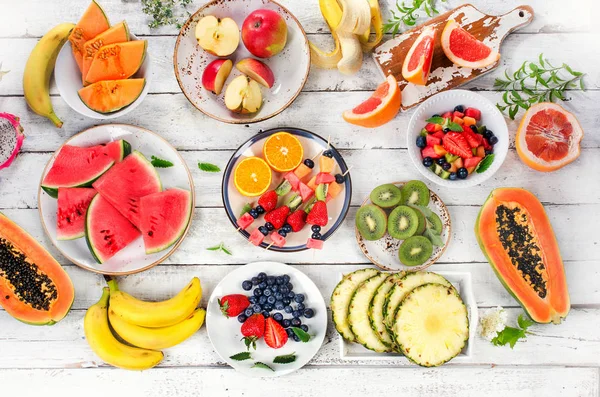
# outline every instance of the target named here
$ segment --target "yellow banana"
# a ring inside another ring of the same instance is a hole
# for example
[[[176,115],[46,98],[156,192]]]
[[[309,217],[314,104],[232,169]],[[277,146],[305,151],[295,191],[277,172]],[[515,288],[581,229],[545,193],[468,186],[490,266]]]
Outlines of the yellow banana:
[[[360,36],[370,31],[371,15],[370,4],[365,0],[339,0],[342,8],[342,17],[338,27],[338,30],[356,34]]]
[[[318,67],[330,69],[336,68],[338,63],[342,59],[342,54],[340,45],[336,30],[342,18],[342,10],[336,0],[319,0],[320,10],[325,20],[328,25],[334,41],[335,47],[333,51],[329,52],[325,52],[312,42],[309,42],[312,63]]]
[[[144,349],[128,346],[118,341],[113,335],[109,327],[108,314],[109,289],[104,287],[102,296],[98,302],[87,310],[84,320],[84,328],[86,339],[94,352],[105,362],[116,367],[132,370],[143,370],[151,368],[161,362],[164,356],[162,352]]]
[[[137,299],[126,293],[119,290],[116,281],[113,279],[108,282],[110,290],[110,306],[114,313],[125,321],[129,323],[144,327],[157,328],[170,326],[178,323],[189,317],[194,311],[200,302],[202,294],[202,289],[198,278],[194,277],[187,286],[171,299],[159,302],[150,302]]]
[[[32,51],[26,64],[24,72],[23,84],[25,99],[32,110],[39,115],[49,118],[59,129],[63,123],[55,114],[50,100],[49,89],[50,79],[55,66],[56,59],[61,49],[75,25],[71,23],[63,23],[53,28],[45,35],[41,38]]]
[[[341,73],[349,75],[354,74],[361,68],[363,60],[363,55],[361,46],[357,35],[350,33],[340,31],[338,33],[343,56],[337,66],[338,69]]]
[[[189,317],[181,322],[171,326],[159,328],[148,328],[128,323],[114,313],[113,309],[109,309],[109,322],[116,333],[125,341],[135,346],[146,349],[159,350],[171,347],[179,344],[197,332],[203,324],[205,316],[205,309],[199,308]]]
[[[372,29],[375,33],[375,38],[373,41],[369,41],[370,35],[370,30],[364,35],[360,36],[361,45],[364,52],[369,52],[373,50],[381,41],[383,37],[383,22],[380,8],[378,0],[368,0],[371,12],[371,23]]]

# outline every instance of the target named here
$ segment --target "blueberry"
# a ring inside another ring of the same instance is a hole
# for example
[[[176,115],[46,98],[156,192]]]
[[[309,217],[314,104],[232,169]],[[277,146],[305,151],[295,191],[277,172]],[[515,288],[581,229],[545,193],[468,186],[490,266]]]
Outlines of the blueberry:
[[[242,289],[246,291],[247,291],[251,290],[253,286],[252,281],[248,280],[246,280],[242,282]]]
[[[283,298],[283,294],[279,292],[275,293],[275,298],[278,300],[282,300]]]
[[[256,210],[259,215],[264,213],[265,212],[264,208],[260,205],[259,205],[255,208]]]
[[[492,154],[494,153],[493,149],[489,149],[491,150],[485,150],[485,154],[488,155]]]
[[[293,289],[293,284],[288,282],[286,286],[291,292]]]
[[[289,289],[284,285],[282,285],[279,290],[282,294],[287,294],[289,293]]]
[[[457,178],[457,174],[456,172],[452,172],[451,174],[450,172],[449,179],[452,180],[456,180]]]
[[[462,113],[464,113],[464,107],[461,105],[457,105],[454,109],[454,111]]]
[[[254,302],[262,305],[264,305],[266,302],[267,304],[267,300],[268,298],[264,295],[263,295],[259,297],[257,302]]]
[[[261,226],[258,228],[259,232],[265,236],[267,236],[269,232],[267,228],[265,226]]]
[[[494,137],[494,134],[492,130],[487,130],[487,128],[483,134],[485,138],[489,140],[493,135]]]
[[[302,311],[305,309],[305,305],[302,303],[298,303],[296,307],[297,310]]]
[[[271,290],[267,288],[267,289],[264,290],[263,295],[267,297],[271,296],[272,295],[272,291]]]
[[[470,128],[474,133],[479,133],[478,129],[477,129],[476,125],[471,125]]]
[[[308,308],[304,310],[304,317],[308,318],[312,318],[314,315],[315,314],[313,309],[309,308]]]
[[[301,317],[302,314],[303,313],[298,310],[294,310],[292,313],[292,315],[294,318],[298,318]]]
[[[285,274],[283,275],[282,276],[282,277],[284,281],[284,283],[288,283],[290,280],[290,279],[289,275]]]
[[[288,319],[284,319],[281,324],[284,328],[289,328],[291,325],[291,321]]]
[[[264,310],[262,313],[262,315],[266,318],[270,317],[270,315],[269,311]]]
[[[260,280],[258,281],[263,281],[267,277],[266,273],[262,272],[260,272],[257,276],[257,278]]]
[[[291,325],[295,327],[299,327],[302,324],[300,319],[298,318],[293,318],[291,321]]]
[[[333,156],[333,154],[332,150],[328,149],[323,152],[323,156],[330,158],[334,157]]]
[[[258,288],[262,290],[266,289],[267,287],[267,285],[265,281],[261,281],[258,285]]]
[[[498,139],[495,135],[491,137],[490,136],[489,141],[488,139],[489,144],[493,145],[497,144],[499,140]]]
[[[292,338],[295,342],[299,342],[301,341],[299,337],[294,333],[292,337]]]
[[[252,306],[252,311],[253,309],[254,313],[258,313],[262,312],[263,309],[261,305],[260,304],[256,304]]]
[[[336,183],[341,184],[343,184],[345,181],[345,179],[343,175],[341,174],[337,174],[336,173],[335,178]]]
[[[238,314],[237,320],[238,318],[238,322],[243,323],[246,321],[247,317],[245,314],[240,314],[239,316]]]
[[[451,129],[449,128],[444,128],[443,131],[445,133],[447,133],[451,131]]]
[[[309,329],[307,325],[305,324],[301,324],[300,327],[303,331],[308,332]]]
[[[244,315],[246,315],[246,317],[250,317],[253,313],[254,315],[254,311],[250,307],[246,309],[245,308]]]
[[[440,158],[435,161],[439,166],[443,165],[446,161],[445,157],[440,157],[442,158]]]
[[[277,299],[273,296],[269,296],[267,299],[267,302],[270,304],[274,304],[276,300]]]
[[[268,278],[267,276],[266,284],[270,286],[275,284],[275,277],[271,276],[270,276]]]
[[[276,283],[277,285],[281,285],[285,283],[285,282],[283,278],[284,277],[278,276],[276,278]]]
[[[433,165],[433,159],[430,157],[425,157],[423,160],[423,164],[424,166],[429,168],[430,167]]]
[[[252,277],[252,279],[251,280],[253,285],[256,286],[259,284],[259,281],[257,277]]]
[[[283,320],[283,315],[280,313],[276,313],[273,315],[273,319],[279,322]]]
[[[283,225],[282,230],[283,230],[287,233],[291,233],[292,232],[292,228],[291,225],[290,225],[286,223],[286,224]]]
[[[427,146],[426,142],[426,138],[423,136],[419,135],[416,139],[416,146],[420,148],[424,148]]]
[[[265,227],[266,227],[268,231],[273,231],[274,229],[274,225],[272,223],[268,222],[266,224],[265,222]]]
[[[315,164],[314,165],[314,161],[311,159],[305,159],[304,162],[304,166],[305,164],[308,168],[313,169]]]
[[[432,118],[435,117],[442,117],[438,114],[434,114],[432,117]]]
[[[322,235],[318,232],[314,232],[316,233],[312,233],[311,238],[316,240],[320,240],[322,237]]]
[[[290,306],[288,305],[284,307],[284,311],[289,314],[290,313],[294,312],[293,311],[293,308]]]
[[[285,238],[287,235],[288,234],[284,231],[286,230],[280,229],[278,232],[278,233],[280,236]]]
[[[282,301],[284,304],[285,305],[290,305],[291,301],[289,298],[283,298]]]
[[[274,306],[276,310],[283,310],[285,306],[283,302],[279,300],[278,299],[275,303],[275,306]]]
[[[249,211],[249,213],[254,219],[258,218],[259,215],[257,211],[255,210],[257,209],[253,209]]]
[[[295,335],[292,329],[287,327],[286,332],[288,336],[288,337],[293,338],[293,335]],[[286,321],[285,319],[284,321]]]
[[[321,227],[318,225],[314,225],[311,227],[311,231],[315,233],[319,232],[321,231]]]
[[[458,178],[462,179],[466,179],[468,176],[468,172],[466,168],[463,167],[459,169],[457,173]]]
[[[290,299],[294,299],[294,298],[296,294],[292,291],[290,291],[287,296]]]
[[[273,292],[278,292],[279,290],[279,286],[277,285],[273,285],[269,287],[268,288]]]
[[[444,162],[444,164],[442,164],[442,168],[447,171],[451,168],[451,164],[447,162]]]
[[[257,297],[253,296],[249,296],[251,297],[248,297],[249,302],[252,304],[256,303],[257,301]]]
[[[263,293],[263,291],[261,289],[257,288],[258,289],[254,289],[253,294],[257,297],[262,295]]]
[[[297,294],[294,299],[296,303],[302,303],[304,301],[305,297],[303,294]]]

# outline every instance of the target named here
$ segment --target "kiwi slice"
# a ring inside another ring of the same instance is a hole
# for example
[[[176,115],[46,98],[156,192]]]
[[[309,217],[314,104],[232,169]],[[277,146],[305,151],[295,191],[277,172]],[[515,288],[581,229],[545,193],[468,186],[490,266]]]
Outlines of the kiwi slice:
[[[416,231],[414,235],[421,235],[425,232],[427,225],[426,217],[423,212],[418,209],[418,208],[411,206],[411,207],[415,212],[417,216],[418,220],[418,226]]]
[[[422,236],[414,236],[407,239],[400,245],[398,253],[400,262],[407,266],[419,266],[426,262],[431,256],[433,252],[433,246],[430,240]]]
[[[364,205],[357,212],[355,222],[356,227],[361,235],[364,239],[372,241],[381,239],[386,234],[387,219],[387,215],[382,209],[375,205]]]
[[[432,212],[427,216],[426,217],[427,221],[429,222],[430,228],[433,232],[439,235],[441,234],[443,229],[443,225],[441,220],[438,215]]]
[[[326,201],[328,190],[328,184],[319,184],[316,189],[315,192],[315,196],[317,200],[322,201]]]
[[[401,191],[403,202],[403,204],[413,205],[428,206],[430,199],[430,192],[426,185],[421,181],[417,180],[413,180],[408,182],[402,187]]]
[[[415,235],[419,227],[419,217],[416,210],[407,206],[397,206],[390,214],[388,220],[388,233],[395,239],[403,240]],[[423,217],[423,223],[425,220],[423,215]]]
[[[399,188],[393,184],[385,184],[377,187],[371,192],[370,197],[371,202],[376,205],[383,208],[390,208],[394,207],[400,203],[402,199],[402,194],[400,188]]]

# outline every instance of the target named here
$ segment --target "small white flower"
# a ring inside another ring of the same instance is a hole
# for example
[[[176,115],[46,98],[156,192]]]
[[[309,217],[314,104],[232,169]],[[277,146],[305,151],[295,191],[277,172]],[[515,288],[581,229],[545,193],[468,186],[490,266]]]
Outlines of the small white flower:
[[[488,309],[486,310],[480,320],[480,335],[484,338],[490,341],[500,332],[505,328],[507,320],[507,313],[502,307],[498,306],[499,307]]]

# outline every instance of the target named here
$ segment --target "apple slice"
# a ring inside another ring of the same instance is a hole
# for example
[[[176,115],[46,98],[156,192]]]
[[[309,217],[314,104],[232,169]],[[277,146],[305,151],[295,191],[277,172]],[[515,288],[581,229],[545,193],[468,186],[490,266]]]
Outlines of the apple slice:
[[[237,49],[240,39],[240,31],[235,21],[230,18],[225,18],[221,19],[209,14],[198,21],[195,32],[195,36],[199,44],[203,49],[211,54],[218,56],[229,56]]]
[[[258,60],[251,58],[246,58],[237,63],[236,66],[237,69],[244,74],[255,80],[260,84],[271,89],[275,81],[274,75],[271,69],[264,63]]]
[[[223,86],[231,71],[233,66],[232,60],[226,59],[217,59],[210,63],[205,69],[202,76],[202,84],[205,89],[212,92],[217,95],[221,93]]]
[[[225,104],[228,109],[234,112],[243,114],[254,113],[258,111],[262,104],[262,96],[259,84],[257,82],[246,76],[238,76],[228,84],[225,94]]]

